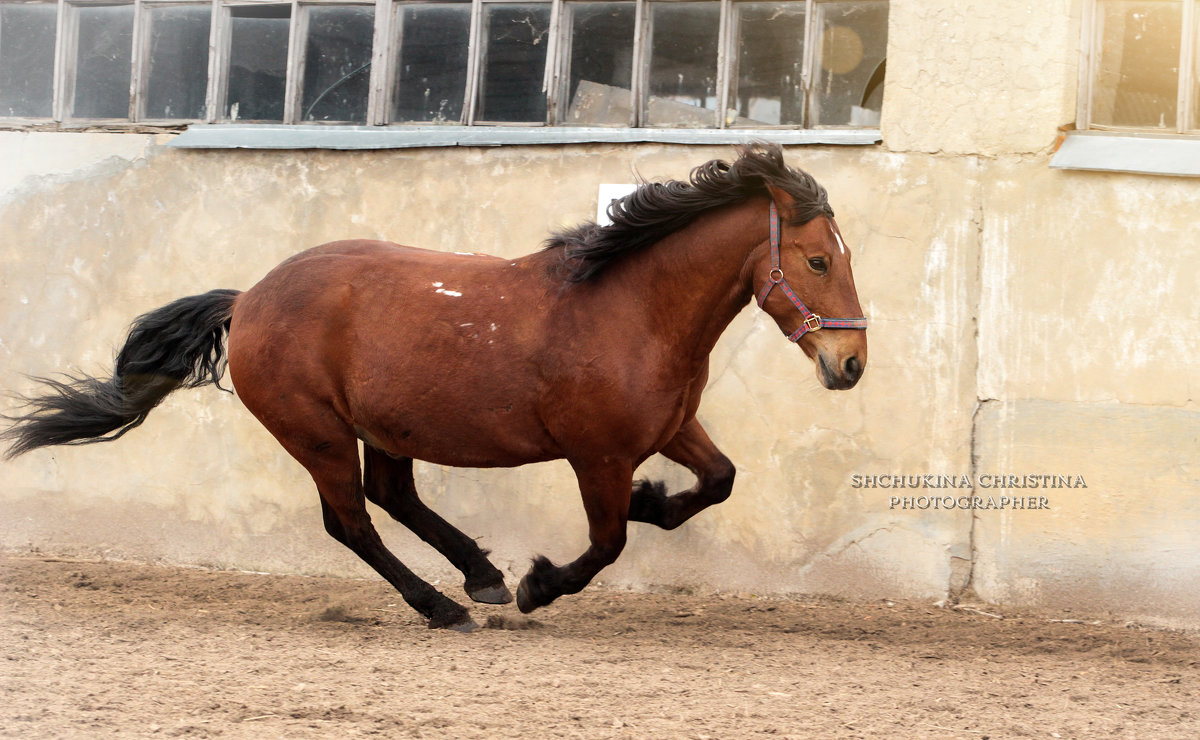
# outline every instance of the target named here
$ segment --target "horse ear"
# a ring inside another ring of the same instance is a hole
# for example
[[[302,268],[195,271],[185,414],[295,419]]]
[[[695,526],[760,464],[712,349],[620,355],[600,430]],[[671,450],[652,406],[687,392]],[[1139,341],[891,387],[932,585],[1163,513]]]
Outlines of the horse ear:
[[[775,204],[777,210],[784,221],[791,220],[794,210],[795,202],[794,198],[782,189],[774,185],[767,184],[767,188],[770,195]]]

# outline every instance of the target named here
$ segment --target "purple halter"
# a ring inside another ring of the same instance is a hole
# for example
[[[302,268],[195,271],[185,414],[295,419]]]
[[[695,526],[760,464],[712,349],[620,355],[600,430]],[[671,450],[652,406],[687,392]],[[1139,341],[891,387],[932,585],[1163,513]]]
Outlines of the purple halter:
[[[832,329],[848,329],[865,330],[867,326],[867,318],[825,318],[812,313],[786,282],[781,266],[780,251],[779,221],[775,204],[770,202],[770,232],[771,266],[767,283],[757,297],[757,303],[761,309],[771,292],[777,285],[801,313],[804,319],[803,324],[788,337],[789,341],[796,342],[807,333],[825,328]]]

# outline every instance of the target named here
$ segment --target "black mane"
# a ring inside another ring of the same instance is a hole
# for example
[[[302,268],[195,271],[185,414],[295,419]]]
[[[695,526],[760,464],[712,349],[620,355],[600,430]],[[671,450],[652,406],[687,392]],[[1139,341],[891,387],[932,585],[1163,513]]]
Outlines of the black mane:
[[[803,224],[820,215],[833,216],[825,190],[809,173],[785,166],[781,148],[775,144],[757,143],[739,148],[739,158],[731,164],[721,160],[712,160],[693,169],[688,181],[641,182],[636,191],[612,203],[607,209],[612,225],[601,226],[589,221],[556,233],[545,242],[546,250],[561,249],[562,273],[569,282],[583,282],[597,275],[609,264],[625,255],[645,248],[689,224],[704,211],[737,202],[765,192],[768,184],[780,188],[795,199],[795,211],[791,216],[795,225]]]

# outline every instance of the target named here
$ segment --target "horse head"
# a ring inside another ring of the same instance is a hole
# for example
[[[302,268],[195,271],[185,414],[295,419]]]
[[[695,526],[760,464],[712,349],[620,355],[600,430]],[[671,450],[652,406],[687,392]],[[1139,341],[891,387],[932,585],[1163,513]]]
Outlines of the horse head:
[[[815,215],[798,206],[794,198],[781,187],[767,185],[772,202],[770,210],[771,236],[767,249],[759,250],[752,271],[759,306],[770,315],[781,329],[815,364],[818,379],[825,388],[835,390],[852,389],[864,372],[867,356],[866,325],[855,287],[850,260],[851,256],[830,210]]]

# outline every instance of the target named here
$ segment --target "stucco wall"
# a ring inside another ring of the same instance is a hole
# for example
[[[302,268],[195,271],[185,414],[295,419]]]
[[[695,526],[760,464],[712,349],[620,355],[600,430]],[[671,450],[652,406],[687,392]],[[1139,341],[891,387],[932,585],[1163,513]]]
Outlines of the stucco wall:
[[[736,319],[714,353],[712,378],[699,416],[740,469],[732,499],[671,533],[633,524],[626,553],[600,580],[635,585],[656,583],[750,591],[810,591],[858,597],[972,595],[1009,603],[1102,610],[1178,624],[1200,624],[1200,545],[1200,410],[1195,402],[1200,343],[1195,216],[1200,180],[1055,171],[1047,166],[1058,127],[1073,120],[1079,3],[935,3],[892,0],[882,147],[792,147],[787,157],[826,184],[855,259],[856,282],[871,324],[869,371],[855,390],[837,394],[819,388],[809,364],[752,305]],[[594,215],[597,183],[628,182],[633,169],[649,177],[680,177],[701,161],[733,154],[728,147],[591,145],[370,152],[182,151],[165,148],[165,136],[0,133],[0,390],[29,391],[26,373],[104,372],[130,318],[177,297],[218,287],[247,288],[279,260],[304,247],[341,237],[378,237],[439,249],[515,255],[536,249],[549,230]],[[231,396],[207,389],[176,394],[120,443],[36,452],[0,466],[0,546],[145,558],[265,570],[367,574],[365,566],[324,534],[313,484]],[[537,551],[559,560],[575,556],[587,543],[582,508],[568,467],[552,463],[508,471],[418,467],[418,484],[433,507],[492,549],[496,563],[517,578]],[[1049,507],[1024,510],[904,509],[893,496],[1045,496]],[[455,593],[458,579],[434,552],[376,512],[376,521],[401,558]],[[854,475],[966,475],[970,490],[896,489],[854,484]],[[979,476],[1048,474],[1081,477],[1087,487],[1028,490],[978,486]],[[692,483],[684,470],[654,459],[642,471],[682,489]]]
[[[889,18],[889,42],[883,128],[886,145],[894,150],[996,156],[1014,153],[1042,153],[1052,141],[1058,126],[1074,121],[1079,29],[1080,0],[993,2],[985,0],[891,0]]]

